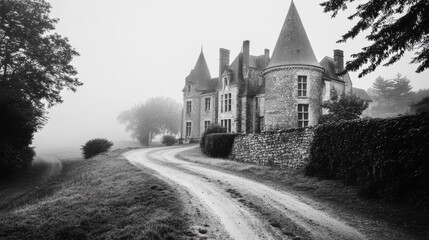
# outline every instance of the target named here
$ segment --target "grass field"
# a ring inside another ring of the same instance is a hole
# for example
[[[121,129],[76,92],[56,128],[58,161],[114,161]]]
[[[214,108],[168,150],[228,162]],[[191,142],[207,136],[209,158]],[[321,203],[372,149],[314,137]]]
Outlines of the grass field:
[[[79,159],[63,161],[62,173],[40,185],[37,182],[37,171],[32,173],[33,177],[30,181],[16,179],[16,196],[25,195],[20,202],[5,204],[0,208],[0,239],[181,239],[188,226],[178,194],[172,187],[150,174],[137,169],[120,156],[123,151],[118,150],[86,160]],[[11,191],[13,179],[9,179],[6,187],[0,188],[0,191]],[[33,189],[37,187],[37,192]]]

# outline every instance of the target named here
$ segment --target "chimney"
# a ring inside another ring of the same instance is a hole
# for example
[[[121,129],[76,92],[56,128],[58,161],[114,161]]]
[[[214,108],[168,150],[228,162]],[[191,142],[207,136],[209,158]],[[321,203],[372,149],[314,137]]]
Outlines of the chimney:
[[[335,72],[338,73],[343,71],[344,69],[344,54],[342,50],[336,49],[334,51],[334,62]]]
[[[264,68],[269,64],[270,58],[270,51],[269,49],[265,49],[264,52],[264,64],[265,64]]]
[[[228,49],[220,48],[219,66],[219,78],[220,80],[221,76],[225,70],[229,65],[229,63],[230,51]]]
[[[243,65],[242,63],[243,69],[243,76],[245,79],[248,78],[249,68],[249,64],[250,52],[249,54],[250,48],[250,42],[249,40],[245,40],[244,42],[243,40],[242,53],[242,57]]]

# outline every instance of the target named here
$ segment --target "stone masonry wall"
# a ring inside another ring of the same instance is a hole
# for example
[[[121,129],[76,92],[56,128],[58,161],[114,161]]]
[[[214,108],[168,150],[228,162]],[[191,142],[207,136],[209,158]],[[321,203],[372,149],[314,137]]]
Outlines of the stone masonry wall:
[[[264,165],[275,166],[282,168],[301,169],[307,165],[311,146],[314,134],[314,129],[310,127],[308,128],[302,128],[264,132],[260,134],[238,135],[235,139],[231,157],[234,161]]]

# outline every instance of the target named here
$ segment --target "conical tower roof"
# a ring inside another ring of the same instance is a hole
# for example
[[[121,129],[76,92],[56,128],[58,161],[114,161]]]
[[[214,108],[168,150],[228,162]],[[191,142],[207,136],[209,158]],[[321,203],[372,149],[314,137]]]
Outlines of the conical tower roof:
[[[313,51],[311,45],[304,28],[297,10],[293,1],[292,1],[287,15],[274,49],[272,57],[269,64],[268,64],[267,68],[271,68],[280,66],[295,65],[308,65],[312,66],[321,67],[317,60]]]
[[[201,52],[196,63],[194,68],[191,73],[190,76],[191,81],[197,84],[197,89],[200,90],[206,90],[206,88],[208,88],[209,81],[211,80],[211,77],[208,66],[206,61],[202,49]]]

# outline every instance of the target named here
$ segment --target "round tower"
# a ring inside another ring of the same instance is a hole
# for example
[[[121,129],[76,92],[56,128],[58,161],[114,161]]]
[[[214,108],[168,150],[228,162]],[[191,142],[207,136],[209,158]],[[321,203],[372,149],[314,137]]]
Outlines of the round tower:
[[[264,71],[265,83],[265,129],[276,128],[289,128],[302,127],[316,125],[321,114],[322,94],[323,85],[322,76],[324,70],[317,61],[293,0],[292,2],[285,21],[274,49],[272,57],[267,67]]]

